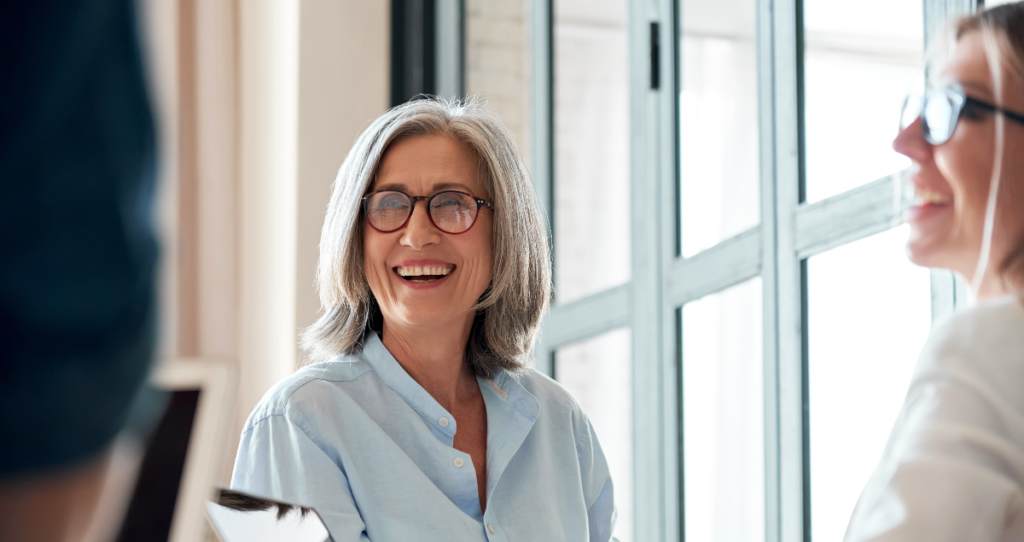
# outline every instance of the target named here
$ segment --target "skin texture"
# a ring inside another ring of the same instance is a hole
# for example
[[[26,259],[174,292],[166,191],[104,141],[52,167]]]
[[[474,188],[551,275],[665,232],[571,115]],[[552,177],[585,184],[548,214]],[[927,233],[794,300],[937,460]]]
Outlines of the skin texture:
[[[383,344],[410,375],[455,418],[457,429],[454,441],[455,448],[470,455],[477,477],[481,509],[485,509],[487,424],[485,404],[476,377],[463,359],[474,316],[472,308],[489,285],[491,278],[493,245],[492,232],[493,216],[488,208],[481,209],[473,226],[466,232],[456,235],[441,232],[430,222],[425,202],[418,202],[407,224],[395,232],[381,233],[367,224],[364,228],[364,262],[368,283],[383,313]],[[481,179],[476,157],[469,147],[445,135],[409,136],[392,143],[384,155],[372,190],[400,190],[412,196],[429,196],[444,190],[459,190],[490,200]],[[394,268],[406,260],[438,260],[455,266],[454,270],[433,288],[416,288],[398,275]]]
[[[909,259],[920,266],[951,269],[971,281],[981,253],[987,199],[994,166],[996,142],[996,123],[994,114],[973,109],[963,115],[950,139],[941,145],[930,145],[922,136],[920,118],[901,132],[892,144],[895,150],[911,158],[917,170],[913,177],[915,186],[936,192],[950,199],[948,203],[917,208],[910,219],[911,233],[907,248]],[[983,299],[1003,295],[1009,291],[997,274],[999,266],[1012,246],[1024,236],[1024,213],[1016,212],[1024,202],[1024,126],[1007,120],[1005,126],[1004,152],[991,254],[987,271],[978,288],[977,297]],[[970,32],[961,37],[954,52],[939,78],[940,84],[958,82],[969,96],[991,103],[996,103],[992,76],[986,58],[982,35],[978,32]],[[1024,112],[1024,83],[1012,70],[1004,68],[1001,106],[1014,112]]]

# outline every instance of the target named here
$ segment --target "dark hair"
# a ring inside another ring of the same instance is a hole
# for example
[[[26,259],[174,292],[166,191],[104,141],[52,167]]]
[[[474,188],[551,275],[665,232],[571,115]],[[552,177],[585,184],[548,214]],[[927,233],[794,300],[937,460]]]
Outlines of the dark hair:
[[[281,520],[294,509],[298,509],[302,518],[310,513],[311,508],[294,505],[256,497],[243,493],[227,489],[220,489],[217,502],[220,505],[234,510],[246,512],[263,511],[276,507],[278,512],[276,514],[277,520]]]
[[[992,31],[999,45],[1000,59],[1002,66],[1012,71],[1020,80],[1024,82],[1024,2],[1019,1],[990,8],[971,16],[960,19],[955,26],[955,36],[958,41],[966,33],[980,31]],[[1024,235],[1011,248],[999,266],[998,273],[1007,284],[1017,291],[1024,302]]]

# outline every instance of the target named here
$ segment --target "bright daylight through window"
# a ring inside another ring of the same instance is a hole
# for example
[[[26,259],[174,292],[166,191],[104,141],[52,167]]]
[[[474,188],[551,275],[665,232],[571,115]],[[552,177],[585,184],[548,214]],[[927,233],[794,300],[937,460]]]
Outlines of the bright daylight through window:
[[[532,0],[532,21],[551,33],[533,33],[535,174],[541,194],[550,194],[557,294],[537,351],[537,363],[580,397],[608,454],[616,484],[624,525],[616,530],[621,540],[816,542],[841,539],[858,498],[878,460],[900,409],[912,369],[932,323],[963,301],[963,290],[948,274],[915,267],[904,256],[907,233],[895,201],[894,180],[911,164],[891,148],[904,96],[925,89],[925,44],[953,17],[973,11],[973,0],[724,0],[718,1]]]

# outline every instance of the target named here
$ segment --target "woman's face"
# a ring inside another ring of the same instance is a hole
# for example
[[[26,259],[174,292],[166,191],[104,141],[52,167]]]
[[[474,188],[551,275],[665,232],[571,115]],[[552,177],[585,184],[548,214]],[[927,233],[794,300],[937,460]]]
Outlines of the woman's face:
[[[460,234],[447,234],[437,229],[429,218],[425,200],[415,203],[412,214],[405,226],[393,232],[383,233],[364,223],[364,261],[367,280],[389,328],[423,328],[452,325],[469,326],[473,316],[470,310],[490,284],[492,264],[492,215],[490,209],[482,208],[471,228]],[[465,144],[443,135],[410,136],[392,143],[382,159],[372,191],[391,190],[401,191],[411,196],[431,196],[446,189],[465,192],[482,199],[491,200],[481,181],[475,155]],[[402,276],[421,271],[434,276]],[[438,268],[447,275],[437,278]]]
[[[902,131],[892,143],[895,150],[911,158],[917,169],[912,178],[918,196],[927,203],[913,209],[910,216],[911,233],[907,248],[910,260],[919,265],[951,269],[970,279],[980,255],[989,186],[993,172],[996,140],[994,114],[975,108],[966,108],[950,139],[940,145],[931,145],[923,139],[920,118]],[[1024,126],[1005,120],[1005,142],[997,218],[992,249],[992,262],[1000,262],[1012,239],[1017,239],[1024,228],[1024,213],[1017,212],[1024,181]],[[957,82],[969,97],[996,104],[992,79],[987,62],[980,32],[969,32],[961,37],[953,55],[940,76],[941,84]],[[1007,69],[1003,69],[1002,107],[1012,111],[1024,112],[1024,85]]]

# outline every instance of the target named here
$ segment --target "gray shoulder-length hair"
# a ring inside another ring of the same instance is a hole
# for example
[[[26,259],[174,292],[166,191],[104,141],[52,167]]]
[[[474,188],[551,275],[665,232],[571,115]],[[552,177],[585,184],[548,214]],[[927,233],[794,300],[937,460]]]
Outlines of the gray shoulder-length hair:
[[[340,353],[355,354],[361,351],[365,334],[371,329],[380,330],[382,315],[369,287],[364,270],[363,243],[365,221],[361,215],[361,197],[370,190],[381,159],[391,143],[401,138],[423,135],[446,135],[469,146],[477,156],[481,178],[494,205],[492,278],[489,286],[474,308],[476,313],[466,351],[466,359],[477,375],[489,378],[503,370],[514,373],[523,369],[536,339],[540,320],[547,309],[551,293],[551,268],[547,232],[529,175],[510,131],[500,119],[475,101],[449,101],[438,99],[423,99],[398,106],[380,116],[360,135],[342,164],[335,181],[322,232],[316,282],[324,314],[301,334],[301,342],[310,362],[329,360]]]

